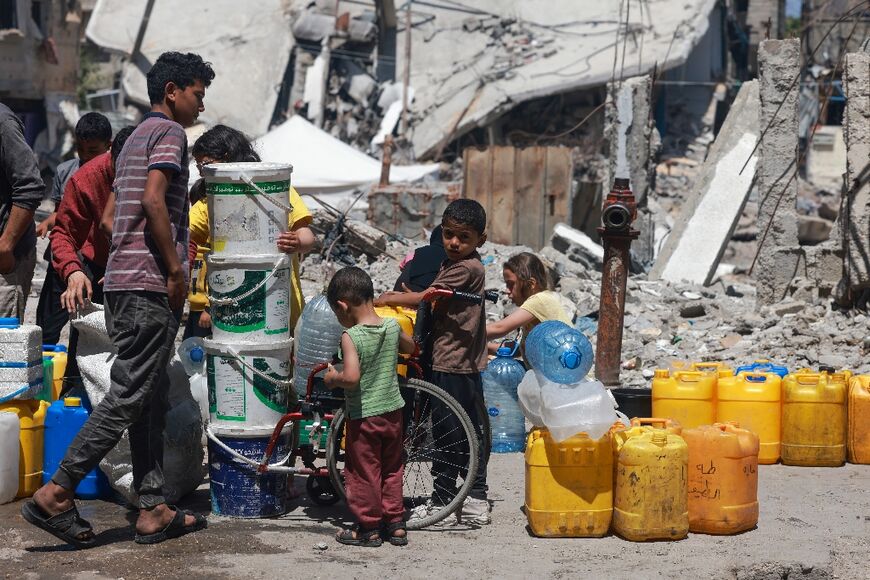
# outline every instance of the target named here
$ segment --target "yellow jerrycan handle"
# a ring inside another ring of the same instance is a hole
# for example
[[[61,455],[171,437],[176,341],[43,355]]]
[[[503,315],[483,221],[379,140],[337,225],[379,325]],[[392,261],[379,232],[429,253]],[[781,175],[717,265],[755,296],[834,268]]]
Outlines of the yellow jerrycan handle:
[[[681,371],[678,377],[680,381],[685,382],[698,382],[702,380],[704,376],[704,373],[700,371]]]
[[[768,378],[766,373],[756,372],[741,372],[740,376],[744,377],[746,381],[754,383],[762,383],[767,382]]]
[[[818,384],[822,378],[822,375],[819,373],[808,373],[800,372],[795,375],[796,382],[800,384],[809,385]]]
[[[670,419],[660,418],[631,418],[631,427],[638,427],[648,425],[661,429],[666,429],[669,423],[673,423]]]

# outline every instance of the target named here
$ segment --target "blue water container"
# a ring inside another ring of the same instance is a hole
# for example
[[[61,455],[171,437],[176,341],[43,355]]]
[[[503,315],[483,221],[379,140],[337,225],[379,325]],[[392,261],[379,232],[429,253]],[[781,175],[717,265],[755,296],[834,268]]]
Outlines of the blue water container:
[[[593,354],[591,342],[579,331],[560,321],[551,320],[543,322],[534,327],[527,337],[525,343],[525,354],[528,363],[552,382],[563,384],[573,384],[583,380],[593,365]]]
[[[514,350],[507,347],[500,347],[497,352],[496,358],[490,361],[482,375],[483,388],[486,407],[490,418],[492,451],[498,453],[516,452],[525,450],[525,419],[519,407],[517,389],[524,376],[526,371],[522,364],[513,358]]]
[[[285,514],[289,510],[288,503],[289,481],[288,474],[270,472],[259,474],[254,466],[240,461],[210,438],[208,442],[211,507],[213,514],[235,518],[258,518],[275,517]],[[271,429],[232,429],[213,426],[212,430],[217,439],[224,445],[240,455],[259,463],[264,456],[272,431]],[[292,429],[289,425],[282,434],[269,463],[274,463],[285,457],[290,451]]]
[[[788,370],[785,366],[776,365],[765,359],[755,361],[751,364],[739,366],[734,370],[734,376],[738,375],[742,372],[757,373],[769,373],[776,374],[783,379],[788,374]]]
[[[48,408],[45,419],[43,473],[43,484],[47,483],[57,469],[73,439],[87,420],[90,413],[82,406],[82,400],[74,396],[53,402]],[[104,473],[97,466],[81,481],[76,489],[76,497],[82,499],[98,499],[106,496],[110,489],[108,481]]]

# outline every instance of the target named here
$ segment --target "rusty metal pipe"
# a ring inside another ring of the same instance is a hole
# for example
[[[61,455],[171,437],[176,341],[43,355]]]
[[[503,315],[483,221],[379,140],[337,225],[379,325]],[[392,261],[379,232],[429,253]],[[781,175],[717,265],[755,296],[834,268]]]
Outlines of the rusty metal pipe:
[[[639,236],[639,231],[634,230],[631,226],[636,217],[636,201],[630,189],[628,179],[617,178],[602,207],[602,226],[597,229],[603,240],[604,250],[595,364],[596,378],[608,387],[618,386],[621,360],[625,299],[630,260],[630,243]]]

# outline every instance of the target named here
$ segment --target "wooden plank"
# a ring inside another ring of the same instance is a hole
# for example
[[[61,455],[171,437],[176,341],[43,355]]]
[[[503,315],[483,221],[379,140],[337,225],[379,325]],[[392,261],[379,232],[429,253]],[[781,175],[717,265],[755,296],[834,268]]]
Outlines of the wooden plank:
[[[517,229],[514,243],[528,246],[537,251],[543,247],[543,232],[545,212],[545,201],[546,147],[530,147],[523,149],[517,150],[515,185],[516,198],[515,200]]]
[[[547,243],[552,235],[553,227],[559,222],[570,224],[571,216],[571,197],[573,174],[573,165],[570,149],[563,147],[548,147],[546,151],[545,204],[545,212],[542,233],[541,248]]]
[[[464,161],[463,197],[479,201],[487,210],[491,202],[491,185],[492,161],[489,150],[470,147],[463,151]]]
[[[514,244],[515,237],[514,235],[517,218],[515,211],[515,148],[507,146],[490,147],[492,164],[491,181],[491,206],[487,208],[488,234],[488,239],[495,243],[510,245]]]

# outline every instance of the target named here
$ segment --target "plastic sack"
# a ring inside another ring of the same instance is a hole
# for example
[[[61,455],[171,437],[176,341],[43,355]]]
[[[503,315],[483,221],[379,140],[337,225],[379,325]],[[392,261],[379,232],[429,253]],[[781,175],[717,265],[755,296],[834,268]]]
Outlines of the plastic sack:
[[[541,387],[534,370],[530,370],[526,372],[517,389],[519,406],[521,411],[527,420],[535,426],[540,427],[545,426],[541,414]]]
[[[195,490],[204,481],[205,469],[203,465],[204,453],[201,442],[204,431],[199,406],[191,393],[191,385],[179,358],[175,354],[168,365],[169,387],[169,404],[164,432],[164,447],[163,470],[165,481],[163,490],[167,503],[174,503],[187,494]],[[103,308],[99,305],[93,305],[92,311],[72,321],[72,325],[79,331],[77,359],[85,389],[91,404],[96,408],[110,388],[110,370],[117,353],[107,333]],[[120,442],[100,461],[100,468],[106,474],[111,486],[131,504],[136,505],[138,498],[133,489],[133,477],[128,434],[125,430]]]

